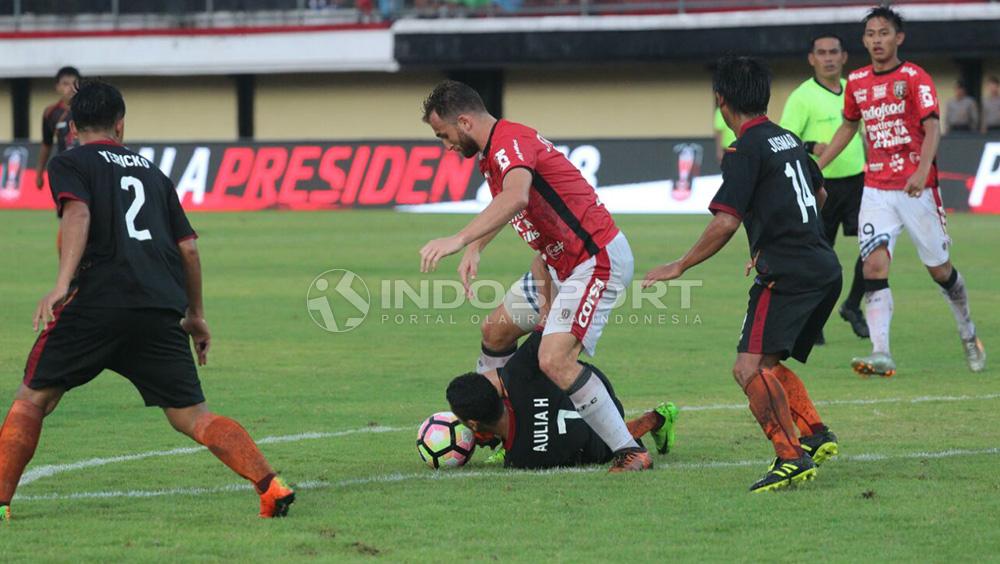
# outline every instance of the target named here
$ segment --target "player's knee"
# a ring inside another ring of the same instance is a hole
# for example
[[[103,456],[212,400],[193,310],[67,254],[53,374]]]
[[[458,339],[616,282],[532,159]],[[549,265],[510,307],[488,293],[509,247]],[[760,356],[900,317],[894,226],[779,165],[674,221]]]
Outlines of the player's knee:
[[[62,396],[64,390],[60,388],[45,388],[38,390],[32,389],[22,384],[14,396],[16,400],[26,401],[40,408],[46,416],[53,412]]]
[[[509,335],[510,331],[504,329],[506,324],[499,319],[490,316],[481,323],[482,344],[493,351],[508,350],[513,342]]]
[[[864,260],[862,269],[865,279],[884,279],[888,277],[889,273],[889,255],[883,246],[873,252]]]
[[[755,366],[750,366],[744,363],[737,363],[733,368],[732,372],[734,379],[741,389],[745,389],[757,374],[759,368]]]
[[[946,283],[952,275],[953,267],[949,261],[941,265],[933,267],[926,267],[933,280],[940,284]]]

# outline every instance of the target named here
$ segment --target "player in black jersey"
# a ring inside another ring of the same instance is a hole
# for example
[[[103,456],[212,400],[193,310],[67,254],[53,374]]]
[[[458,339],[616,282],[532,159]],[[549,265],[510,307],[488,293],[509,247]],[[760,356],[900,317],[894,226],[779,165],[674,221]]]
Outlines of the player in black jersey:
[[[210,412],[206,407],[188,339],[194,340],[199,364],[205,365],[212,338],[204,318],[200,261],[193,230],[186,217],[170,180],[150,162],[122,145],[125,105],[119,90],[103,82],[83,83],[71,102],[73,129],[84,145],[57,155],[48,166],[63,239],[56,287],[39,302],[34,321],[35,328],[44,327],[28,357],[23,380],[0,432],[0,522],[10,518],[10,502],[23,471],[35,452],[44,417],[53,411],[66,391],[89,382],[107,368],[131,380],[147,405],[161,407],[173,427],[206,447],[234,471],[253,483],[261,499],[261,517],[285,516],[295,493],[280,480],[245,430],[233,420]]]
[[[604,442],[580,417],[568,395],[551,381],[539,367],[538,352],[541,341],[541,332],[533,332],[504,367],[481,374],[472,372],[456,377],[447,388],[447,399],[453,412],[482,440],[495,437],[501,440],[506,451],[504,465],[511,468],[534,469],[608,463],[615,455]],[[674,424],[679,410],[671,403],[664,403],[635,419],[626,422],[630,433],[635,440],[648,433],[652,435],[660,454],[667,453],[674,443]],[[594,366],[587,365],[605,384],[619,412],[625,414],[607,377]]]
[[[57,102],[45,108],[42,119],[42,135],[36,179],[36,185],[40,190],[44,185],[44,171],[51,155],[63,152],[78,145],[78,141],[75,134],[70,127],[71,118],[70,103],[81,77],[80,73],[75,67],[67,66],[59,69],[55,77],[55,89],[60,98]]]
[[[825,197],[822,174],[797,137],[768,120],[765,114],[770,96],[770,71],[757,59],[743,57],[721,59],[712,82],[717,102],[730,129],[739,133],[737,140],[725,153],[722,163],[723,183],[709,207],[715,215],[699,240],[682,258],[648,272],[642,286],[680,277],[686,270],[710,258],[725,245],[743,222],[748,237],[751,258],[745,271],[756,270],[733,373],[749,399],[751,410],[773,445],[778,458],[761,480],[752,485],[751,491],[766,491],[816,477],[815,465],[838,453],[836,438],[822,422],[800,379],[780,362],[790,356],[804,363],[840,295],[841,267],[825,237],[819,211]]]

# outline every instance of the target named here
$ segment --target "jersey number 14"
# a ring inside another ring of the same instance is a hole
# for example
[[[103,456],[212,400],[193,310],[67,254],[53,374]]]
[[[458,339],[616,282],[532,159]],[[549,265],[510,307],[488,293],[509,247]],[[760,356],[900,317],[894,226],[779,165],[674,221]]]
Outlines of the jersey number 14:
[[[796,194],[796,199],[801,212],[802,223],[808,223],[809,219],[807,208],[811,206],[818,217],[818,211],[815,198],[810,188],[803,171],[800,161],[796,161],[796,168],[793,168],[791,163],[786,163],[785,171],[785,175],[791,179],[792,186]]]

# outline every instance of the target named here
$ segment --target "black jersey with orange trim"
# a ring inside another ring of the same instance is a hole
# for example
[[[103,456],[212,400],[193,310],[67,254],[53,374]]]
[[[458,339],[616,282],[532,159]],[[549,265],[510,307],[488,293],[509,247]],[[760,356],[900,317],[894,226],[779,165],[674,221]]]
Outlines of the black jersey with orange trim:
[[[179,242],[196,236],[181,206],[172,182],[150,161],[125,147],[111,142],[97,142],[78,147],[56,156],[48,165],[51,191],[60,217],[66,200],[82,201],[89,206],[90,224],[86,248],[73,284],[78,290],[75,301],[79,306],[125,308],[162,308],[183,313],[187,305],[184,274],[178,247]]]
[[[505,176],[514,169],[525,168],[532,173],[532,183],[527,207],[510,221],[513,228],[526,243],[541,254],[544,259],[563,280],[581,263],[595,255],[615,238],[619,231],[611,215],[599,200],[595,190],[563,153],[533,129],[521,124],[501,119],[494,124],[488,141],[481,154],[479,166],[494,197],[502,191]]]
[[[783,292],[799,292],[824,287],[840,276],[841,268],[836,256],[827,241],[814,194],[823,184],[823,177],[813,159],[809,157],[798,137],[763,117],[745,123],[738,138],[725,153],[722,161],[723,183],[708,208],[714,213],[728,213],[741,219],[747,233],[751,256],[756,258],[757,282]]]
[[[62,100],[49,106],[44,110],[42,122],[42,143],[47,146],[55,146],[57,154],[74,147],[78,146],[78,140],[73,134],[70,127],[71,115],[69,107]]]
[[[538,365],[538,351],[541,341],[541,332],[535,332],[527,338],[507,364],[498,371],[505,393],[505,399],[510,419],[510,426],[505,442],[505,467],[535,469],[606,463],[613,457],[611,450],[580,417],[569,397],[544,374]],[[620,412],[625,413],[609,381],[596,367],[591,366],[593,373],[603,381]]]

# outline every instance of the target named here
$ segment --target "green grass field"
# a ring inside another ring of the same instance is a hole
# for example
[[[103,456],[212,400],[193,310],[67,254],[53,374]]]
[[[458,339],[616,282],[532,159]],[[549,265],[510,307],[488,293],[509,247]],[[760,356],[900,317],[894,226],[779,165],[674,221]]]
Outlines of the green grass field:
[[[677,447],[649,473],[609,477],[602,468],[546,474],[498,471],[482,464],[483,452],[458,472],[434,472],[422,465],[413,446],[418,422],[446,406],[443,389],[452,376],[473,368],[480,338],[473,316],[487,313],[467,306],[397,323],[394,314],[418,314],[416,307],[384,311],[377,302],[382,279],[421,280],[417,251],[426,240],[456,230],[468,217],[414,216],[378,212],[194,215],[206,278],[207,317],[214,332],[214,348],[201,376],[210,407],[241,421],[255,438],[281,437],[261,446],[271,462],[301,490],[288,520],[259,521],[256,497],[205,450],[162,452],[195,445],[169,428],[159,409],[146,409],[129,383],[111,372],[67,395],[45,424],[40,446],[13,506],[15,520],[0,531],[0,561],[72,561],[335,560],[377,558],[395,561],[851,560],[965,561],[997,559],[1000,509],[1000,400],[995,367],[975,376],[966,369],[951,313],[905,237],[898,246],[891,279],[896,303],[892,339],[900,373],[890,380],[861,380],[846,367],[851,356],[869,351],[838,318],[827,326],[828,345],[815,351],[808,367],[790,363],[803,376],[826,421],[841,437],[842,456],[823,467],[817,480],[793,491],[750,496],[746,488],[762,473],[772,453],[730,372],[749,282],[741,275],[747,248],[742,232],[718,257],[687,275],[704,283],[693,291],[691,309],[681,309],[679,291],[668,292],[666,317],[649,307],[606,328],[595,362],[610,376],[627,410],[642,410],[668,398],[681,406]],[[19,383],[32,341],[31,318],[36,303],[55,278],[54,221],[51,213],[0,213],[0,337],[0,414]],[[1000,266],[992,256],[1000,236],[1000,219],[964,215],[951,218],[955,262],[969,281],[974,318],[988,349],[1000,356]],[[350,333],[327,333],[312,323],[305,303],[310,281],[333,267],[360,274],[377,297],[366,322]],[[636,254],[637,274],[684,251],[698,235],[707,217],[619,217]],[[510,282],[526,268],[531,255],[513,233],[504,233],[484,255],[479,278]],[[451,257],[433,277],[454,280],[457,259]],[[838,249],[847,265],[857,251],[852,240],[841,240]]]

